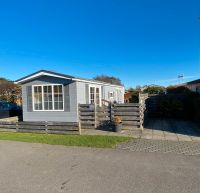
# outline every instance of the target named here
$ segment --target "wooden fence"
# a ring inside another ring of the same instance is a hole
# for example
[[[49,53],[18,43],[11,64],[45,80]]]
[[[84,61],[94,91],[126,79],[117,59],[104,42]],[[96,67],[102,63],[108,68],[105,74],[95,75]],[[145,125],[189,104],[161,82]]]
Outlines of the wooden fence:
[[[79,134],[80,132],[78,125],[78,123],[74,123],[58,122],[0,122],[0,131],[4,131],[19,132],[38,133],[57,134]]]
[[[98,127],[108,121],[110,121],[110,106],[98,107],[95,105],[83,104],[79,104],[79,127],[82,129],[94,129]]]
[[[123,127],[126,128],[141,128],[141,124],[140,109],[140,104],[136,103],[127,103],[125,104],[117,104],[113,105],[112,110],[112,117],[116,116],[120,116],[122,120]]]
[[[99,127],[110,123],[113,117],[117,116],[121,117],[124,129],[131,128],[143,128],[143,126],[145,115],[146,106],[145,103],[146,98],[148,98],[148,95],[140,95],[140,103],[136,103],[116,104],[111,104],[107,106],[99,107],[95,105],[83,104],[79,104],[79,120],[80,128],[85,129],[94,129]]]

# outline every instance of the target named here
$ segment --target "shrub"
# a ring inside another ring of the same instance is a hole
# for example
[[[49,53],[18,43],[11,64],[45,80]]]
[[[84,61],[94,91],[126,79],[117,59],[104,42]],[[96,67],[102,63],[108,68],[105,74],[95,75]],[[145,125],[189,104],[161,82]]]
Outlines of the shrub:
[[[166,92],[167,90],[167,94],[189,94],[193,92],[191,91],[186,87],[182,86],[178,87],[169,86],[168,88],[167,86]]]
[[[182,101],[174,97],[170,96],[166,96],[164,97],[163,97],[159,100],[157,109],[159,116],[163,117],[172,118],[180,118],[184,115],[183,111],[184,113],[184,105]]]

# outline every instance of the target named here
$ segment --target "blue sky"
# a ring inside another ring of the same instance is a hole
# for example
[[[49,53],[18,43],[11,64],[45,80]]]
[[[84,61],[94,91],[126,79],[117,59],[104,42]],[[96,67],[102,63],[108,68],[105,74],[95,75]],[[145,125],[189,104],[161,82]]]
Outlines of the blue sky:
[[[200,0],[150,0],[103,0],[99,1],[87,0],[59,0],[55,1],[47,0],[14,0],[0,0],[0,76],[14,80],[28,74],[41,69],[53,70],[59,72],[86,78],[92,78],[96,75],[102,74],[113,75],[121,78],[126,87],[139,85],[152,84],[158,84],[165,85],[177,83],[176,78],[180,73],[192,79],[185,79],[185,81],[200,77],[200,22],[197,18],[200,14]]]

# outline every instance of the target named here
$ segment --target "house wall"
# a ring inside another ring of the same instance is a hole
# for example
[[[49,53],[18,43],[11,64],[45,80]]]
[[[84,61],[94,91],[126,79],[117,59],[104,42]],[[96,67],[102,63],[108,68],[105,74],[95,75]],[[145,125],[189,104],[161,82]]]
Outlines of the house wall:
[[[23,110],[23,120],[26,121],[48,121],[69,122],[78,122],[78,114],[77,97],[77,93],[76,82],[73,82],[70,80],[52,77],[43,76],[35,80],[28,82],[27,83],[22,85],[22,90]],[[65,93],[64,94],[64,111],[33,111],[31,101],[32,103],[32,90],[30,94],[30,88],[32,88],[32,85],[43,85],[48,84],[63,84]],[[68,95],[67,93],[66,95],[66,91],[70,94]]]
[[[124,101],[124,88],[118,88],[114,86],[108,85],[101,85],[82,82],[77,82],[77,100],[79,104],[89,104],[89,86],[100,86],[101,88],[101,98],[106,100],[109,101],[110,101],[109,94],[109,92],[114,92],[114,96],[113,101],[117,101],[117,103],[123,103]],[[121,95],[118,99],[116,91],[117,92],[119,90],[121,91]]]
[[[198,91],[196,90],[198,86],[199,87],[200,87],[200,83],[195,83],[197,84],[190,84],[186,85],[187,88],[194,92]]]
[[[90,85],[97,86],[97,85],[101,87],[101,98],[110,101],[108,93],[110,92],[114,92],[114,99],[112,100],[123,103],[124,101],[124,88],[118,88],[114,86],[105,85],[101,85],[92,83],[93,84],[83,82],[75,81],[59,78],[47,76],[41,76],[36,79],[26,83],[22,85],[22,89],[23,111],[23,120],[26,121],[47,121],[70,122],[78,122],[78,104],[89,104],[89,87]],[[64,86],[64,111],[33,111],[32,96],[32,86],[35,85],[46,85],[49,84],[63,84]],[[116,95],[117,90],[121,89],[121,96],[119,100],[118,99]]]
[[[115,93],[114,94],[113,100],[112,98],[111,100],[112,102],[116,101],[118,103],[124,103],[124,95],[125,93],[124,88],[119,88],[114,86],[108,85],[104,86],[103,87],[104,91],[103,95],[104,93],[104,99],[110,101],[109,94],[111,92]],[[121,91],[121,93],[118,99],[117,92],[120,91]]]

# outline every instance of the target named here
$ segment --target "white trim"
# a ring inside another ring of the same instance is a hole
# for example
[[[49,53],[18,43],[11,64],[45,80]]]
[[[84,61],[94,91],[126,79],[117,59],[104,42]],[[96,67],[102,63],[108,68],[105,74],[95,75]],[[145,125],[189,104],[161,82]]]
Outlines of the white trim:
[[[99,88],[99,101],[100,99],[99,104],[100,108],[102,105],[102,95],[101,97],[102,93],[101,86],[99,86],[91,84],[90,86],[89,84],[89,104],[91,104],[90,101],[91,101],[90,92],[90,88],[94,88],[94,104],[96,104],[96,88]]]
[[[39,112],[37,111],[41,112],[45,111],[46,112],[59,112],[57,111],[63,112],[64,110],[64,106],[65,104],[64,99],[65,101],[64,92],[64,86],[63,84],[41,84],[39,85],[32,85],[32,103],[33,111],[35,112]],[[55,85],[59,86],[60,85],[62,86],[63,103],[63,109],[59,110],[55,110],[54,97],[54,87]],[[51,86],[52,88],[52,108],[54,109],[50,110],[44,110],[44,86]],[[41,86],[42,88],[42,110],[36,110],[35,108],[34,93],[34,87],[38,87]]]
[[[16,84],[26,81],[33,79],[39,76],[46,76],[44,75],[49,76],[60,78],[66,79],[70,79],[72,78],[68,78],[64,76],[56,75],[52,73],[43,72],[39,72],[39,73],[33,75],[23,79],[15,82]]]
[[[77,78],[72,78],[72,80],[80,82],[82,82],[94,84],[108,86],[116,87],[120,89],[120,88],[124,88],[124,86],[116,85],[108,83],[98,82],[99,81],[85,80]]]
[[[124,88],[124,86],[115,85],[113,84],[100,82],[91,80],[86,80],[79,78],[69,78],[64,76],[53,74],[55,73],[42,72],[38,72],[38,73],[23,79],[19,80],[20,81],[15,81],[15,84],[23,83],[24,82],[35,78],[41,76],[50,76],[59,78],[71,80],[75,81],[88,83],[100,85],[109,86],[120,88]]]

